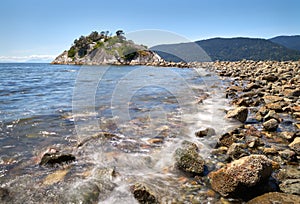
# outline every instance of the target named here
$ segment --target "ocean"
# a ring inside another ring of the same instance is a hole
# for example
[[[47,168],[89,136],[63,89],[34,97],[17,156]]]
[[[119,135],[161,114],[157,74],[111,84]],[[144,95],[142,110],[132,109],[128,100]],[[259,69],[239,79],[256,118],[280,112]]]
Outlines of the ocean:
[[[204,139],[195,137],[194,132],[199,129],[207,127],[213,127],[219,135],[236,125],[224,120],[224,110],[228,105],[225,98],[223,82],[217,77],[201,68],[193,69],[166,68],[139,66],[83,66],[19,63],[0,64],[0,186],[5,187],[11,190],[12,202],[21,204],[25,199],[28,203],[43,202],[68,202],[73,199],[80,200],[80,196],[70,189],[96,177],[92,174],[86,177],[78,176],[86,172],[101,168],[114,168],[119,174],[119,179],[114,181],[115,188],[104,192],[100,202],[115,203],[126,200],[130,203],[135,202],[128,189],[133,180],[141,180],[152,185],[163,186],[169,186],[169,193],[162,191],[172,197],[176,195],[179,187],[173,179],[178,175],[165,170],[173,165],[172,155],[182,141],[187,140],[199,144],[203,158],[210,158],[210,150],[216,142],[216,138]],[[38,165],[40,156],[47,148],[55,148],[61,151],[67,150],[76,155],[76,162],[69,167],[67,176],[50,184],[44,181],[61,167],[49,168]],[[97,141],[80,150],[76,149],[78,142],[93,138],[101,132],[109,133],[116,136],[112,139]]]

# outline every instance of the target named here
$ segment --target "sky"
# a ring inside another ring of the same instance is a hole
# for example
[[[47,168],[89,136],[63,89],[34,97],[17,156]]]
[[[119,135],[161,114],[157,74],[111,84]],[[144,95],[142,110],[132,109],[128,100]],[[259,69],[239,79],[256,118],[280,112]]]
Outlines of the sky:
[[[167,0],[111,0],[42,0],[0,0],[0,62],[45,61],[49,61],[70,47],[74,40],[82,35],[87,35],[93,31],[110,31],[114,34],[119,28],[126,33],[144,30],[154,29],[174,33],[191,41],[206,39],[214,37],[243,37],[270,38],[280,35],[300,35],[300,0],[187,0],[183,1]]]

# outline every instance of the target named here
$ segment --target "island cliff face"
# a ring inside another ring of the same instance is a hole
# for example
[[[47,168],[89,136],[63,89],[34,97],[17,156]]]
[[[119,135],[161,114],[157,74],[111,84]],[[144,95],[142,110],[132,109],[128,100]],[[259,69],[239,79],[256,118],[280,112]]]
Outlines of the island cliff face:
[[[78,39],[76,39],[70,49],[65,51],[57,57],[51,64],[62,64],[85,65],[106,65],[110,64],[115,65],[131,65],[148,64],[164,62],[164,61],[159,55],[154,52],[149,50],[144,46],[135,44],[132,40],[126,40],[123,31],[117,31],[115,36],[107,36],[108,32],[103,32],[99,33],[95,31],[88,36],[82,36]]]

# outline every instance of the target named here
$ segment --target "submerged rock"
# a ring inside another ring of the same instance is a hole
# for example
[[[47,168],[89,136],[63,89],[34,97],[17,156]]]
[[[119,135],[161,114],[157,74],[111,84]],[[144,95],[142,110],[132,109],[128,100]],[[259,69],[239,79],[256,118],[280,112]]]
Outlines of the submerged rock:
[[[272,172],[272,161],[265,156],[261,155],[251,155],[239,159],[234,161],[230,163],[226,166],[216,171],[209,174],[210,181],[213,189],[218,192],[223,196],[238,197],[249,196],[249,190],[253,191],[255,195],[255,187],[261,184],[265,181],[267,181],[270,176]]]
[[[2,202],[6,202],[10,200],[10,193],[8,189],[0,187],[0,201]]]
[[[66,200],[69,201],[66,203],[99,203],[99,201],[104,200],[105,200],[114,189],[116,185],[112,180],[115,175],[115,173],[114,168],[102,168],[100,169],[94,169],[90,178],[86,180],[82,180],[79,182],[74,184],[73,188],[69,189],[69,192],[64,196],[67,196]]]
[[[228,118],[234,118],[243,123],[247,120],[248,114],[248,109],[245,107],[239,107],[233,110],[228,111],[227,115],[225,116]]]
[[[60,164],[74,162],[76,158],[71,154],[65,154],[58,152],[52,153],[48,152],[50,153],[45,153],[42,158],[39,164],[42,165],[46,165],[53,166],[57,164],[62,165]]]
[[[246,203],[249,204],[278,204],[296,204],[300,203],[300,196],[293,195],[284,193],[275,192],[271,192],[257,197]]]
[[[196,136],[199,137],[212,136],[216,134],[215,130],[212,128],[208,128],[210,127],[206,128],[201,130],[199,130],[196,132],[195,133]]]
[[[144,204],[157,204],[159,203],[158,200],[153,192],[147,187],[143,184],[139,183],[135,183],[137,184],[132,185],[130,189],[134,196],[136,200],[137,199],[139,203]]]
[[[186,172],[190,173],[199,174],[203,174],[204,170],[204,163],[205,163],[203,159],[199,154],[197,145],[191,142],[185,141],[184,141],[181,148],[176,149],[175,154],[175,159],[176,161],[175,166],[180,169]]]
[[[68,169],[64,169],[62,170],[58,170],[53,173],[48,175],[43,181],[43,184],[46,185],[51,185],[59,182],[63,180],[66,175],[69,171]]]

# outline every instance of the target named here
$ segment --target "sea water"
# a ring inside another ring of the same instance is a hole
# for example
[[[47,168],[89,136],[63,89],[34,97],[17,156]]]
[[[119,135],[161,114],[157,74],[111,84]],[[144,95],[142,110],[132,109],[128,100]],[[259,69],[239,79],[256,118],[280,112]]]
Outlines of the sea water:
[[[174,152],[180,145],[182,141],[186,140],[196,143],[199,147],[201,156],[208,160],[211,156],[210,151],[217,141],[218,136],[237,124],[224,120],[224,111],[227,107],[227,101],[224,97],[223,82],[211,73],[199,68],[184,69],[140,66],[83,66],[36,64],[9,64],[0,64],[0,168],[0,186],[7,188],[11,191],[12,202],[19,203],[26,201],[30,203],[40,202],[65,202],[72,200],[78,190],[77,186],[95,179],[95,170],[100,169],[114,169],[118,174],[112,181],[115,187],[100,191],[99,200],[103,203],[131,203],[136,202],[130,191],[130,186],[137,182],[152,186],[164,197],[177,197],[180,190],[178,183],[179,174],[174,170]],[[65,167],[48,168],[37,165],[42,154],[49,146],[62,150],[66,149],[76,155],[76,161],[71,167],[67,167],[67,175],[63,178],[49,182],[49,176]],[[108,139],[94,139],[87,145],[80,148],[76,146],[80,141],[94,137],[101,132],[111,133],[115,137]],[[216,130],[216,136],[205,138],[197,138],[194,134],[196,130],[211,127]],[[79,201],[82,196],[74,199]]]

